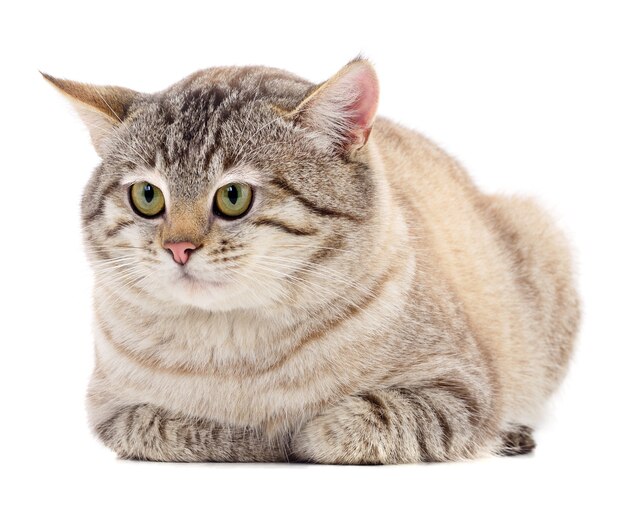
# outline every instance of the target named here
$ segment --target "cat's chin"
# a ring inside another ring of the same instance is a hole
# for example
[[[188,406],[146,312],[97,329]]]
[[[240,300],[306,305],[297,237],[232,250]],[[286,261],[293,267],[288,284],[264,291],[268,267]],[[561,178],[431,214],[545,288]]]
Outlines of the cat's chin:
[[[188,273],[184,273],[171,282],[171,294],[178,303],[210,311],[226,311],[241,308],[242,297],[234,283],[227,281],[206,280],[192,275]]]
[[[189,290],[194,291],[199,291],[203,293],[212,290],[222,290],[230,284],[228,281],[205,280],[185,272],[183,272],[177,280],[177,283]]]

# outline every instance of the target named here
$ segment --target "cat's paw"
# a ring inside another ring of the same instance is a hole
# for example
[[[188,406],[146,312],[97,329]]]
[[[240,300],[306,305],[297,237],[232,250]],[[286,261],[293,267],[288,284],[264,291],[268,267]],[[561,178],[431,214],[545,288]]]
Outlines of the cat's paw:
[[[397,439],[387,417],[376,410],[378,397],[374,395],[351,396],[344,399],[307,423],[292,439],[290,458],[298,461],[327,464],[380,464],[397,462],[394,445],[397,445]]]
[[[501,434],[501,443],[499,448],[497,454],[501,456],[513,456],[527,454],[531,453],[535,449],[536,445],[533,435],[533,431],[530,427],[522,425],[512,425],[509,430],[505,431]]]
[[[107,420],[96,427],[96,432],[105,445],[117,453],[121,459],[134,460],[165,461],[178,461],[181,457],[181,453],[172,449],[168,441],[168,434],[170,427],[169,421],[159,409],[154,406],[146,404],[122,407]]]

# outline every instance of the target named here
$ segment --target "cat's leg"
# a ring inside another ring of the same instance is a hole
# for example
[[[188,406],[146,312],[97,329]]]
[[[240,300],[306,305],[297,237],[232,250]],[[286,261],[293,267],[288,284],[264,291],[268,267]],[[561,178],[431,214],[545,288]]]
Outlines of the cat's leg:
[[[94,426],[97,436],[123,459],[137,459],[141,460],[199,462],[205,461],[228,462],[250,462],[254,461],[277,462],[286,460],[285,449],[276,442],[270,442],[260,433],[251,429],[229,427],[208,421],[174,416],[152,405],[142,404],[117,408],[108,418]]]
[[[496,427],[490,398],[461,384],[448,381],[440,381],[433,385],[410,388],[391,388],[345,398],[308,422],[292,439],[291,459],[320,463],[353,464],[378,464],[469,459],[492,452],[503,444]]]

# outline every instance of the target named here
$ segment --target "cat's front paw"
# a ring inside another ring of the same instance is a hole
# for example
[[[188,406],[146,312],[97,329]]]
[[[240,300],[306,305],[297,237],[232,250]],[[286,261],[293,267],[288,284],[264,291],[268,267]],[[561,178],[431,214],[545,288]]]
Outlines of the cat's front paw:
[[[251,462],[255,461],[274,462],[285,461],[284,445],[270,442],[257,431],[250,428],[234,428],[206,420],[174,415],[163,409],[147,404],[119,407],[116,412],[96,427],[96,432],[102,441],[123,459],[188,462]]]
[[[148,425],[161,419],[156,409],[148,405],[122,406],[106,420],[98,424],[95,428],[96,434],[103,443],[117,454],[122,459],[151,459],[148,455],[148,445],[158,443],[152,438],[146,438],[154,435],[153,427]],[[138,428],[145,430],[139,442],[136,432]]]
[[[311,420],[295,435],[292,441],[290,458],[298,461],[328,464],[375,464],[398,463],[397,450],[398,441],[388,415],[383,411],[384,405],[379,396],[371,394],[363,396],[352,396],[348,397]]]
[[[172,420],[161,410],[154,406],[146,404],[121,407],[114,415],[96,427],[96,432],[105,445],[113,450],[122,459],[161,461],[191,461],[193,457],[189,446],[178,439],[178,431],[173,428]]]

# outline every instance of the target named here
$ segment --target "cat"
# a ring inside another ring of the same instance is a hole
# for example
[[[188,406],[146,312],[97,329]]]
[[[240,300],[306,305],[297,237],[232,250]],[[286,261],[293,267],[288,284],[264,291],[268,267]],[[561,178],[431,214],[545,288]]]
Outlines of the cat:
[[[567,241],[543,210],[527,198],[483,195],[458,163],[421,135],[376,115],[379,93],[376,71],[368,60],[359,56],[322,84],[315,84],[282,70],[263,67],[221,67],[199,71],[159,93],[146,94],[119,87],[90,85],[43,75],[71,101],[86,124],[101,160],[83,192],[82,223],[87,254],[95,276],[94,302],[95,366],[87,396],[89,421],[94,434],[122,459],[170,461],[301,462],[336,464],[390,464],[474,459],[481,456],[525,454],[535,447],[533,432],[545,403],[565,375],[578,328],[579,307]]]

